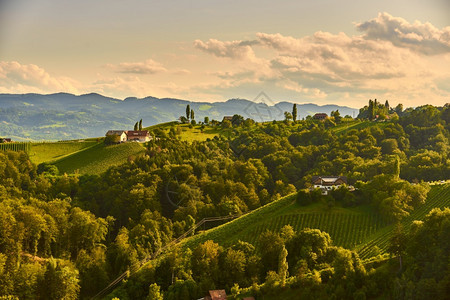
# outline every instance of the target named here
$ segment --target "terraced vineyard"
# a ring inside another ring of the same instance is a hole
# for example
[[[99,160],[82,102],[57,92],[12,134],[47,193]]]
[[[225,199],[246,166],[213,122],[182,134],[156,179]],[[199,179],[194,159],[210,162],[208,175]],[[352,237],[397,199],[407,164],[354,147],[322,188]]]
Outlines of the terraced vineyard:
[[[6,150],[15,151],[24,151],[28,153],[29,153],[31,146],[32,145],[28,142],[22,143],[15,142],[13,143],[0,143],[0,151],[8,151]]]
[[[73,173],[77,171],[81,174],[99,174],[105,171],[112,166],[117,166],[121,164],[126,163],[128,159],[139,156],[145,152],[145,149],[143,145],[139,143],[125,143],[116,145],[106,146],[102,143],[100,143],[80,151],[56,161],[53,163],[57,166],[61,173]]]
[[[224,246],[230,245],[239,240],[246,241],[256,245],[260,234],[266,230],[278,231],[286,224],[292,225],[296,231],[305,228],[316,228],[328,232],[336,245],[357,250],[362,259],[368,259],[376,255],[385,253],[395,225],[388,222],[370,208],[362,209],[350,209],[338,208],[328,211],[322,207],[299,207],[295,202],[295,195],[291,195],[262,207],[250,213],[228,223],[194,236],[184,242],[184,246],[191,248],[198,244],[210,239]],[[408,217],[403,220],[403,227],[408,230],[414,220],[421,220],[435,207],[441,208],[450,207],[450,184],[432,186],[425,204],[419,207]]]
[[[248,241],[253,244],[257,244],[257,237],[263,232],[267,230],[278,232],[285,225],[291,225],[296,231],[306,228],[317,228],[330,234],[334,244],[348,248],[352,248],[359,244],[363,243],[368,237],[387,224],[378,214],[362,214],[340,212],[336,213],[325,213],[316,213],[290,214],[278,216],[262,224],[260,224],[253,229],[246,231],[242,236],[243,239]]]
[[[414,220],[421,220],[434,208],[439,208],[450,207],[450,184],[443,185],[436,185],[432,187],[427,197],[426,203],[413,211],[410,216],[406,217],[402,222],[403,227],[405,231],[409,230]],[[383,253],[385,252],[388,246],[389,240],[391,238],[394,227],[392,224],[387,226],[369,238],[369,242],[366,243],[357,248],[358,253],[362,259],[366,259],[370,257],[374,254],[373,251],[376,247]]]
[[[58,160],[64,157],[86,149],[100,143],[95,140],[81,140],[79,141],[74,141],[52,142],[35,142],[30,144],[31,148],[29,152],[30,159],[33,163],[38,164],[45,162],[50,162]]]

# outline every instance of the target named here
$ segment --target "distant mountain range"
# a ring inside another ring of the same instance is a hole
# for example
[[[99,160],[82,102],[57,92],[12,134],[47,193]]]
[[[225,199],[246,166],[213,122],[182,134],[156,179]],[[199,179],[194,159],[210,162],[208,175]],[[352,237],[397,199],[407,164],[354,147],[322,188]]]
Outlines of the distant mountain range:
[[[47,95],[35,94],[0,94],[0,137],[10,137],[15,141],[32,140],[65,140],[104,136],[105,132],[110,129],[132,129],[136,121],[143,119],[143,126],[148,126],[164,122],[173,121],[185,115],[187,104],[194,110],[196,121],[202,121],[206,115],[211,119],[222,120],[223,116],[230,116],[236,114],[259,121],[284,120],[284,111],[292,112],[292,102],[280,102],[276,104],[269,102],[263,97],[255,102],[243,99],[231,99],[225,102],[196,102],[177,99],[148,97],[140,99],[136,98],[127,98],[122,100],[106,97],[95,93],[77,96],[72,94],[60,93]],[[338,110],[343,115],[357,116],[359,110],[343,106],[331,105],[319,106],[315,104],[297,104],[299,119],[320,112],[329,113],[334,110]]]

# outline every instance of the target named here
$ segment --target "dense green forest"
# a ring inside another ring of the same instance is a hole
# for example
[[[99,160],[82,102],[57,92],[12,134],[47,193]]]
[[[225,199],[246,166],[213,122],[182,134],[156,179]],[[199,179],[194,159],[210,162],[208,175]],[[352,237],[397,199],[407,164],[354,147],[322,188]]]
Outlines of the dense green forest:
[[[414,109],[390,108],[388,103],[381,105],[373,101],[360,110],[360,121],[342,118],[336,110],[331,118],[321,121],[310,119],[293,121],[286,113],[286,120],[259,124],[236,114],[231,122],[202,124],[217,127],[222,134],[204,141],[185,142],[179,138],[180,132],[175,124],[166,131],[156,127],[153,133],[161,138],[147,143],[144,155],[132,158],[125,164],[112,167],[100,175],[61,174],[55,165],[44,163],[37,166],[31,163],[25,152],[0,151],[0,295],[23,299],[72,299],[92,297],[123,272],[136,269],[139,263],[190,229],[202,218],[243,214],[292,193],[304,207],[320,200],[330,207],[336,206],[349,207],[367,205],[388,222],[395,224],[424,203],[430,187],[427,182],[450,179],[449,141],[450,107],[423,106]],[[395,260],[363,264],[356,252],[335,246],[327,232],[307,228],[296,230],[286,225],[280,233],[268,231],[262,233],[255,245],[239,241],[232,245],[222,245],[209,241],[188,248],[176,247],[166,252],[113,292],[108,298],[133,299],[198,299],[209,289],[222,288],[232,295],[268,295],[290,290],[305,298],[359,299],[385,297],[405,299],[444,298],[450,293],[449,253],[450,209],[436,209],[407,231],[399,226],[390,243],[390,251]],[[344,186],[324,197],[319,191],[306,191],[313,175],[344,175],[357,190],[353,191]]]

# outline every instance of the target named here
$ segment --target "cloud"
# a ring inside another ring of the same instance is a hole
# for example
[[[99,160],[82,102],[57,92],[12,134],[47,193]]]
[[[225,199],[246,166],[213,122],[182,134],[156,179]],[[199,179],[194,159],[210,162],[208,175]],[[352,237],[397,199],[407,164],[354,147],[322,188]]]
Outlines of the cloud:
[[[78,93],[78,89],[79,83],[71,78],[65,77],[55,77],[49,74],[45,69],[33,64],[24,64],[14,61],[0,61],[0,93],[49,93],[65,91],[64,92]]]
[[[255,54],[251,46],[255,42],[251,41],[221,41],[214,39],[210,39],[206,42],[199,40],[194,40],[194,47],[203,51],[207,53],[212,54],[218,57],[225,57],[234,59],[247,60],[255,60]]]
[[[244,91],[262,89],[269,93],[271,89],[282,95],[292,98],[334,102],[344,98],[346,102],[352,96],[362,98],[354,101],[365,101],[370,98],[383,98],[413,103],[417,105],[426,98],[435,103],[446,102],[450,94],[441,80],[450,76],[450,53],[447,49],[449,45],[450,27],[439,30],[431,24],[416,22],[412,25],[400,18],[395,18],[383,12],[376,19],[355,25],[362,33],[358,35],[350,36],[343,32],[336,34],[320,31],[308,36],[299,37],[287,36],[280,33],[256,33],[255,40],[223,41],[212,39],[206,42],[195,40],[195,47],[219,58],[226,57],[232,59],[220,72],[209,72],[217,78],[216,85],[209,83],[208,88],[214,93],[240,90]]]
[[[142,62],[125,62],[117,64],[118,65],[108,64],[107,66],[117,73],[136,74],[153,74],[167,71],[167,69],[163,67],[163,65],[151,59],[149,59]]]
[[[442,29],[438,29],[429,22],[423,23],[416,21],[412,24],[402,18],[394,17],[389,14],[384,12],[378,14],[378,17],[368,21],[356,24],[356,28],[360,31],[365,33],[364,38],[370,40],[384,40],[389,41],[396,46],[407,48],[428,55],[434,55],[444,53],[450,53],[450,26],[446,27]]]

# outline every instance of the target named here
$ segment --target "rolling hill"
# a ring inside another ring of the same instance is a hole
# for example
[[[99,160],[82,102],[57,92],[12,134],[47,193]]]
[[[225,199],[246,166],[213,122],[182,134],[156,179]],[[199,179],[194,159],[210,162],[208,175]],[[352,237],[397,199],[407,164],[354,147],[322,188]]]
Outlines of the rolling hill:
[[[362,259],[368,259],[373,256],[385,254],[391,236],[394,229],[394,224],[388,222],[379,216],[371,207],[363,206],[352,208],[343,208],[337,207],[329,209],[324,205],[317,203],[304,207],[297,204],[295,200],[295,195],[291,195],[274,202],[268,204],[225,224],[198,234],[184,241],[183,246],[190,249],[207,240],[213,240],[221,245],[228,246],[239,240],[257,244],[257,238],[264,230],[279,231],[285,225],[290,224],[296,231],[305,228],[315,228],[328,232],[336,245],[357,250]],[[443,185],[433,185],[428,195],[426,203],[416,209],[406,218],[401,222],[404,228],[408,230],[414,220],[421,220],[433,208],[450,207],[450,184]]]
[[[233,99],[223,102],[197,102],[168,98],[162,98],[148,97],[140,99],[136,98],[127,98],[123,100],[106,97],[95,93],[77,96],[72,94],[60,93],[47,95],[35,94],[0,94],[0,137],[9,137],[16,141],[63,140],[82,139],[105,135],[106,130],[115,129],[130,130],[136,121],[143,119],[144,127],[176,120],[180,116],[185,115],[185,110],[187,103],[195,111],[196,121],[202,121],[206,115],[211,119],[221,120],[223,116],[237,114],[252,118],[257,121],[268,121],[284,119],[284,111],[292,111],[292,103],[288,102],[275,103],[258,98],[254,101],[242,99]],[[318,112],[324,112],[328,114],[333,110],[339,110],[342,116],[349,115],[355,117],[359,110],[343,106],[331,105],[320,106],[313,104],[298,104],[299,119]]]
[[[120,165],[144,153],[145,149],[143,145],[139,143],[126,143],[108,146],[107,146],[102,143],[98,143],[93,146],[64,157],[52,163],[57,166],[61,173],[71,173],[78,172],[81,174],[88,174],[90,175],[99,174],[111,167]]]

